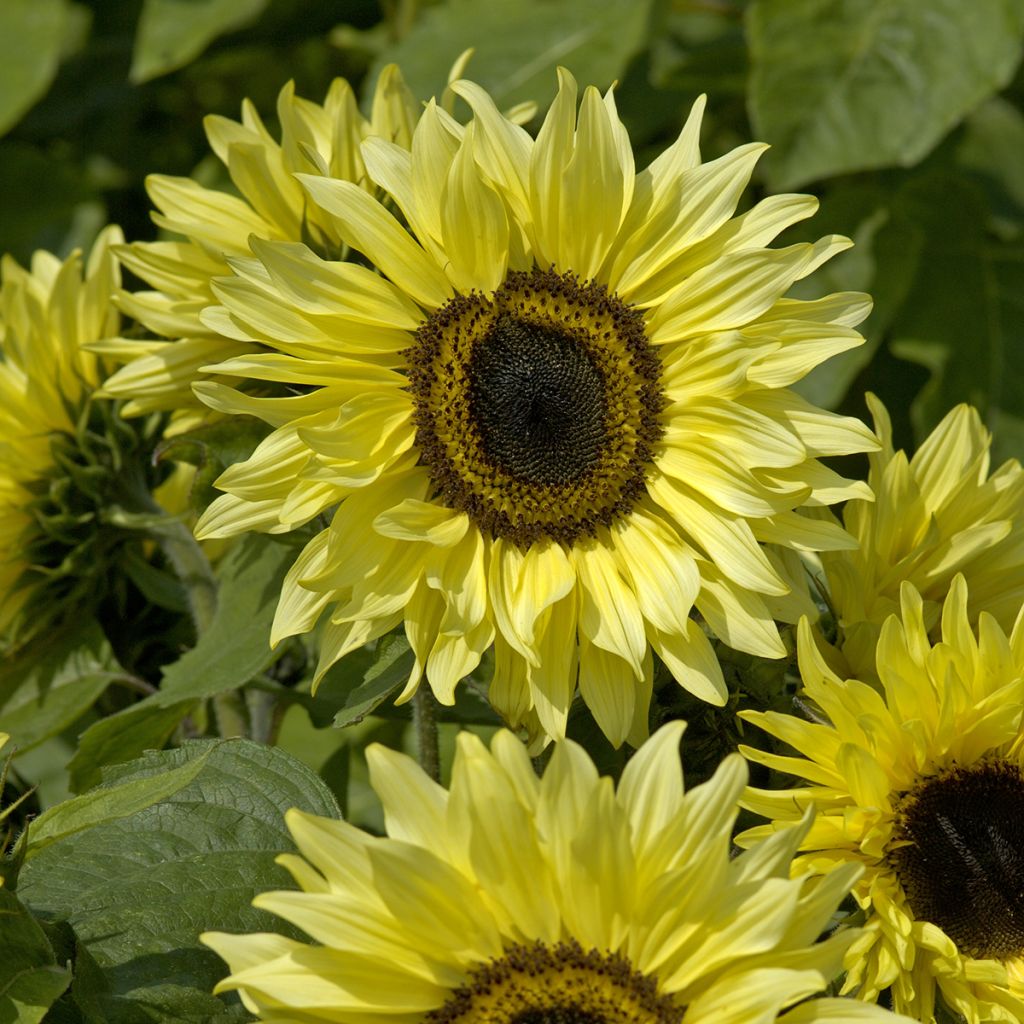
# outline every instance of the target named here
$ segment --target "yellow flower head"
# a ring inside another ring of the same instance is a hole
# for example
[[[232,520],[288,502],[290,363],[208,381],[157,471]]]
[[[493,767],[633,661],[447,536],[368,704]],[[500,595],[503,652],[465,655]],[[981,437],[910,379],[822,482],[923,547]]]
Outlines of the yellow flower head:
[[[119,317],[112,300],[121,278],[111,247],[123,240],[119,228],[109,227],[100,234],[85,265],[78,250],[63,261],[43,250],[34,255],[28,271],[7,255],[0,264],[0,562],[0,639],[21,630],[20,620],[27,614],[40,621],[54,617],[59,607],[68,612],[73,593],[85,594],[107,567],[101,555],[88,544],[103,503],[94,487],[102,474],[89,460],[105,445],[90,417],[90,399],[101,380],[101,366],[86,345],[118,331]],[[92,446],[87,453],[79,442],[83,439]]]
[[[577,685],[611,742],[641,742],[646,733],[654,650],[688,690],[711,703],[724,704],[726,688],[709,640],[690,614],[695,607],[726,644],[768,658],[785,654],[774,619],[796,621],[809,607],[797,550],[853,546],[846,532],[795,511],[871,494],[827,469],[818,457],[868,449],[876,443],[863,423],[817,410],[786,387],[821,361],[863,341],[853,328],[870,307],[862,294],[838,294],[810,302],[783,298],[790,286],[849,243],[835,236],[775,250],[763,246],[781,230],[815,212],[813,197],[782,195],[732,217],[762,146],[749,145],[702,164],[698,148],[701,100],[674,145],[639,172],[611,94],[587,88],[578,111],[576,82],[562,71],[559,90],[536,139],[501,115],[485,91],[467,80],[451,84],[475,114],[465,128],[430,102],[414,130],[411,151],[376,136],[361,146],[367,173],[390,198],[384,203],[356,184],[319,175],[298,175],[309,202],[369,265],[326,260],[304,244],[250,240],[255,258],[232,260],[236,276],[213,285],[222,303],[204,317],[228,336],[277,350],[230,359],[215,368],[220,375],[300,386],[300,393],[264,399],[210,380],[194,385],[201,398],[218,411],[259,415],[276,428],[247,461],[232,467],[217,482],[224,491],[196,527],[200,536],[219,537],[250,529],[286,531],[338,505],[330,524],[306,547],[285,583],[273,638],[309,631],[325,611],[320,674],[343,655],[403,623],[417,660],[401,700],[410,698],[424,675],[442,704],[493,643],[496,668],[489,695],[509,723],[560,737]]]
[[[362,116],[348,81],[335,79],[322,106],[296,96],[291,82],[280,91],[277,107],[282,141],[273,139],[250,101],[243,102],[241,123],[211,114],[204,123],[212,150],[226,168],[238,195],[206,188],[188,178],[151,174],[146,187],[159,212],[152,216],[158,226],[184,238],[180,241],[135,242],[116,250],[124,265],[154,289],[120,296],[121,308],[155,334],[171,340],[112,339],[99,349],[115,360],[128,363],[104,383],[105,396],[126,399],[122,412],[129,416],[155,410],[176,410],[198,405],[190,389],[202,366],[259,349],[249,340],[221,334],[200,317],[204,308],[216,301],[210,283],[228,272],[231,258],[249,255],[248,237],[308,242],[317,252],[339,258],[346,248],[328,214],[309,203],[294,173],[303,172],[354,182],[372,190],[360,153],[360,141],[372,134],[408,148],[419,108],[393,64],[382,70],[373,98],[370,118]]]
[[[905,453],[893,449],[890,419],[884,406],[874,395],[866,396],[883,449],[870,455],[869,484],[877,497],[874,503],[852,502],[844,512],[844,525],[861,544],[858,550],[826,553],[822,556],[828,587],[842,630],[841,647],[852,672],[864,678],[873,675],[875,650],[882,622],[899,608],[901,582],[910,581],[924,599],[926,625],[933,627],[954,574],[964,573],[970,593],[969,613],[973,624],[981,611],[988,611],[1008,632],[1024,599],[1024,472],[1016,460],[1009,460],[990,476],[990,437],[974,407],[959,405],[946,416],[909,461]]]
[[[201,938],[228,962],[231,973],[217,991],[238,990],[248,1009],[267,1021],[332,1021],[338,1024],[461,1024],[560,1021],[610,1024],[732,1024],[895,1019],[884,1012],[842,999],[810,999],[832,980],[856,931],[815,942],[860,869],[842,866],[818,885],[788,878],[789,861],[806,824],[776,835],[735,859],[730,859],[730,836],[746,774],[741,757],[729,756],[711,780],[685,794],[678,756],[681,722],[662,728],[627,766],[616,791],[610,778],[600,778],[585,751],[570,742],[558,744],[542,779],[537,779],[523,745],[508,732],[498,732],[489,751],[474,734],[460,733],[450,792],[435,784],[408,757],[376,745],[368,749],[372,783],[384,805],[388,837],[374,838],[345,823],[292,810],[286,818],[300,854],[279,857],[302,890],[260,894],[253,903],[308,932],[315,947],[275,934],[205,934]]]
[[[819,708],[826,721],[810,722],[775,712],[741,714],[800,753],[800,758],[741,748],[747,758],[806,780],[806,785],[786,790],[749,790],[742,803],[775,821],[745,833],[740,843],[758,841],[797,820],[812,805],[820,812],[793,864],[795,874],[826,875],[841,865],[863,865],[864,875],[853,891],[866,916],[865,931],[848,952],[845,989],[870,1002],[890,988],[895,1009],[927,1023],[935,1018],[936,988],[950,1008],[970,1022],[1024,1022],[1024,784],[1024,615],[1020,616],[1009,639],[990,614],[981,612],[976,634],[969,624],[967,585],[958,574],[942,609],[940,642],[930,643],[922,598],[910,583],[902,584],[901,615],[888,618],[881,631],[876,659],[881,691],[861,681],[839,679],[828,668],[805,621],[800,626],[799,656],[806,697]]]

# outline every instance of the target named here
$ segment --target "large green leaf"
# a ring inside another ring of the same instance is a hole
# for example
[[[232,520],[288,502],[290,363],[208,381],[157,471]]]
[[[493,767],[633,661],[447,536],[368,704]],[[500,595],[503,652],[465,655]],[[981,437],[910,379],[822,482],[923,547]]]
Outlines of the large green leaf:
[[[914,405],[914,421],[919,436],[925,434],[956,402],[973,402],[991,426],[1014,431],[1014,440],[1019,442],[1024,421],[1024,348],[1019,344],[1024,326],[1024,247],[1020,241],[1002,241],[986,231],[987,211],[981,190],[953,172],[937,172],[912,180],[894,199],[895,208],[916,225],[923,239],[917,272],[904,303],[891,328],[892,348],[899,355],[927,366],[933,375]],[[1024,454],[1003,448],[998,454]]]
[[[244,26],[256,18],[267,5],[268,0],[145,0],[137,29],[130,76],[133,82],[143,82],[183,66],[195,58],[218,36]]]
[[[21,750],[26,750],[63,730],[89,708],[110,683],[125,675],[98,625],[91,619],[79,625],[68,627],[21,651],[0,668],[0,727],[12,736],[12,743]]]
[[[57,964],[53,950],[42,928],[8,888],[0,888],[0,1024],[38,1024],[54,1001],[65,991],[71,979],[71,972]]]
[[[584,83],[606,88],[623,74],[630,58],[642,48],[652,0],[487,0],[449,0],[425,11],[411,32],[400,42],[381,53],[371,78],[387,63],[397,62],[413,92],[420,97],[440,96],[454,60],[467,48],[476,48],[468,74],[489,91],[502,108],[523,101],[547,102],[555,90],[554,68],[565,65]]]
[[[765,163],[775,187],[788,187],[859,169],[895,165],[908,166],[918,161],[975,105],[1009,81],[1020,58],[1024,6],[1017,0],[762,0],[750,6],[747,23],[752,66],[749,105],[756,133],[775,148]]]
[[[981,105],[965,122],[964,130],[956,148],[956,163],[965,169],[985,191],[993,218],[993,227],[1003,235],[1019,238],[1024,231],[1024,115],[1018,107],[1002,97],[995,97]]]
[[[57,72],[68,11],[66,0],[4,0],[0,7],[0,135],[12,127],[33,104],[45,94]]]
[[[233,931],[284,930],[281,921],[250,906],[255,893],[293,884],[273,858],[294,848],[282,817],[291,806],[330,817],[339,814],[335,800],[315,774],[285,753],[242,740],[192,742],[175,751],[158,753],[106,770],[103,787],[79,799],[112,797],[106,820],[56,839],[29,859],[21,870],[17,893],[28,908],[44,921],[68,921],[84,953],[77,958],[72,996],[106,1024],[133,1024],[140,1021],[165,1020],[194,1024],[218,1019],[235,1001],[209,995],[214,984],[227,972],[221,960],[197,941],[206,928]],[[167,772],[188,773],[201,761],[192,782],[166,793]],[[161,799],[139,809],[140,790],[150,784]],[[112,819],[118,791],[126,796],[125,814]]]
[[[295,556],[295,549],[287,544],[262,535],[251,535],[234,544],[218,570],[218,607],[211,626],[200,638],[195,648],[164,670],[160,691],[148,700],[160,706],[167,706],[184,700],[210,697],[242,685],[269,666],[276,657],[269,644],[269,637],[283,578]]]
[[[407,682],[413,665],[414,657],[406,637],[399,634],[390,634],[380,638],[373,653],[372,661],[360,674],[356,674],[363,665],[350,666],[348,678],[354,685],[346,693],[343,704],[334,717],[334,726],[341,727],[357,724],[386,700],[396,694]],[[347,659],[343,659],[337,668],[344,670]]]
[[[121,818],[128,817],[174,795],[194,780],[215,748],[209,746],[201,755],[177,768],[166,771],[157,779],[147,777],[129,780],[118,785],[102,786],[51,808],[32,821],[23,841],[26,846],[25,860],[31,859],[51,844],[78,832]]]
[[[872,360],[904,300],[918,267],[922,231],[898,208],[891,207],[892,193],[880,183],[854,178],[839,184],[822,202],[819,215],[799,230],[800,237],[811,239],[821,234],[821,228],[848,235],[855,243],[854,247],[828,263],[808,279],[797,284],[790,294],[800,298],[814,298],[830,292],[861,291],[871,293],[873,305],[870,315],[858,328],[866,340],[864,345],[832,357],[794,385],[794,389],[815,404],[828,409],[839,408],[858,376]]]

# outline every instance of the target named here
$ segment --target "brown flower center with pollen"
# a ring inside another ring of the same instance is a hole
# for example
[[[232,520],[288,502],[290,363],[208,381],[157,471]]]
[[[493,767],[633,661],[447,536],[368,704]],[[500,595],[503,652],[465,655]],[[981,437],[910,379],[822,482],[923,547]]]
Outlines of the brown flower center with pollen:
[[[904,797],[896,837],[902,843],[891,850],[890,858],[916,918],[939,925],[956,943],[960,952],[975,958],[1004,960],[1024,954],[1024,780],[1018,767],[994,760],[966,768],[956,768],[925,780]]]
[[[426,1015],[423,1024],[680,1024],[686,1008],[659,994],[654,980],[635,971],[625,958],[612,953],[585,952],[576,942],[547,946],[541,943],[511,946],[502,957],[475,969],[462,987],[454,991],[442,1007]]]
[[[644,494],[654,446],[662,434],[659,416],[664,403],[660,382],[660,360],[647,339],[641,314],[594,283],[581,284],[573,275],[537,270],[511,273],[492,296],[460,295],[449,301],[418,329],[414,346],[406,352],[419,451],[441,502],[468,513],[481,530],[525,546],[544,537],[569,543],[617,520]]]

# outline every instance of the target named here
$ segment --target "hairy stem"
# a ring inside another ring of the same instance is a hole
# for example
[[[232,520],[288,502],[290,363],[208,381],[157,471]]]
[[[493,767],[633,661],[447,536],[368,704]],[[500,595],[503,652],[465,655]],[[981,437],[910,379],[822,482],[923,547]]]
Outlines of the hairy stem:
[[[421,682],[412,701],[413,720],[417,739],[417,746],[420,764],[426,774],[436,782],[440,782],[440,765],[437,714],[437,703],[429,686]]]
[[[196,629],[197,636],[201,636],[211,625],[217,608],[217,583],[206,555],[188,527],[169,515],[166,521],[155,534],[165,554],[185,588],[191,616]]]

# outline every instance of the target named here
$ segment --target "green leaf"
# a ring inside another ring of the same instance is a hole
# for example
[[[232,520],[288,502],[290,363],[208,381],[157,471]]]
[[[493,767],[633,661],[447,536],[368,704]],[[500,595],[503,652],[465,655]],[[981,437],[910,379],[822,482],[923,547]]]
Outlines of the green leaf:
[[[146,778],[126,782],[118,786],[102,786],[51,808],[31,822],[27,834],[26,862],[52,843],[89,828],[137,813],[175,794],[191,782],[203,768],[206,760],[215,748],[210,746],[203,754],[175,769],[169,770],[156,779]]]
[[[100,782],[102,767],[137,758],[147,750],[162,748],[183,720],[195,706],[195,701],[183,701],[162,706],[148,698],[92,724],[81,735],[77,749],[68,764],[70,788],[78,794]]]
[[[1024,350],[1019,343],[1024,302],[1024,243],[1002,241],[986,233],[986,205],[979,189],[961,176],[947,172],[936,172],[914,178],[894,199],[894,209],[917,226],[922,238],[919,268],[891,330],[891,346],[896,355],[925,365],[933,375],[914,403],[912,419],[921,439],[954,404],[963,401],[974,403],[991,426],[998,418],[1024,419]]]
[[[20,751],[27,750],[61,731],[82,715],[108,686],[123,674],[101,629],[92,619],[77,626],[70,626],[23,649],[0,668],[0,721]]]
[[[39,1024],[52,1004],[65,990],[71,980],[71,971],[57,965],[53,950],[41,926],[8,888],[0,888],[0,1024]]]
[[[400,42],[381,53],[368,80],[374,81],[383,65],[396,61],[414,94],[423,98],[442,95],[452,63],[467,48],[476,48],[467,74],[490,92],[500,108],[524,101],[546,102],[555,92],[555,67],[566,66],[583,83],[606,88],[623,74],[630,59],[643,47],[652,0],[488,0],[451,0],[425,10],[411,32]]]
[[[249,535],[231,547],[219,568],[218,607],[212,623],[194,648],[173,664],[165,668],[160,691],[146,701],[162,707],[188,700],[210,697],[242,685],[267,668],[278,656],[270,649],[269,636],[283,579],[295,556],[295,548],[264,535]]]
[[[145,0],[136,34],[130,77],[132,82],[140,83],[181,67],[193,60],[218,36],[237,29],[253,21],[267,5],[268,0]]]
[[[1018,0],[854,0],[755,0],[748,12],[747,25],[752,67],[749,104],[756,134],[775,147],[765,162],[773,187],[785,188],[855,170],[894,165],[908,166],[920,160],[969,110],[1009,81],[1020,58],[1024,7]]]
[[[838,408],[859,375],[872,360],[905,298],[918,268],[921,230],[902,211],[891,207],[892,192],[879,184],[854,179],[839,186],[824,199],[818,216],[800,236],[810,239],[820,234],[819,224],[826,224],[830,230],[849,235],[855,243],[853,248],[830,261],[807,281],[798,283],[791,293],[796,298],[814,298],[826,293],[851,290],[869,292],[874,304],[870,316],[857,328],[867,339],[864,345],[832,357],[794,385],[795,390],[814,404],[829,409]]]
[[[69,765],[72,788],[78,793],[99,781],[101,767],[129,760],[149,749],[162,747],[185,717],[190,714],[200,700],[240,687],[267,668],[278,655],[269,647],[269,635],[281,583],[295,552],[289,545],[255,534],[236,543],[220,563],[218,608],[211,625],[195,647],[165,669],[160,691],[121,711],[90,726],[81,736],[79,748]]]
[[[987,195],[989,207],[993,212],[992,225],[1003,237],[1019,237],[1024,231],[1024,114],[1013,104],[998,96],[981,105],[965,122],[963,135],[956,148],[956,163],[970,173]]]
[[[293,886],[289,875],[273,862],[277,855],[295,850],[284,823],[284,814],[291,806],[325,816],[338,816],[336,801],[314,773],[283,752],[241,740],[188,743],[179,750],[156,753],[106,771],[103,785],[135,794],[139,785],[160,786],[167,772],[179,772],[201,762],[193,781],[147,807],[66,836],[43,848],[22,867],[18,892],[25,905],[42,920],[67,921],[101,977],[86,978],[80,993],[78,976],[71,989],[80,1005],[90,1004],[95,1018],[109,1024],[172,1020],[180,1024],[243,1019],[233,997],[212,997],[211,988],[227,972],[222,960],[197,941],[199,933],[210,928],[238,932],[275,930],[297,935],[274,916],[250,907],[256,892]]]
[[[48,89],[57,72],[68,11],[66,0],[5,0],[0,6],[0,134],[9,130]]]
[[[660,88],[688,89],[691,94],[705,92],[719,102],[725,93],[745,95],[748,75],[747,49],[741,19],[736,16],[736,9],[726,4],[715,6],[685,3],[666,8],[651,36],[651,79]]]
[[[362,681],[352,687],[345,696],[343,705],[334,715],[334,726],[340,728],[359,723],[407,682],[415,658],[404,635],[398,634],[389,634],[378,639],[370,664],[362,674]],[[350,685],[357,679],[360,662],[354,662],[345,669],[347,658],[337,666],[343,672],[345,681]]]

